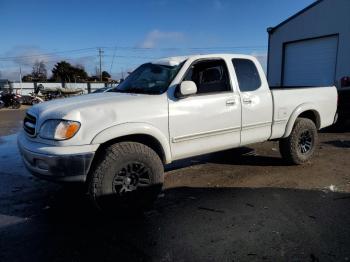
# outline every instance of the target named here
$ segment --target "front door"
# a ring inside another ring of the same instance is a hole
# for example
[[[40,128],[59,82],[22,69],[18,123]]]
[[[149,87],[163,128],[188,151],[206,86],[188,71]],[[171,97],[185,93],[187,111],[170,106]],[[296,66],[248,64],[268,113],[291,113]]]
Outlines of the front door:
[[[234,147],[240,145],[241,113],[241,105],[239,95],[233,93],[227,68],[226,62],[222,59],[207,59],[194,62],[185,75],[184,80],[190,80],[195,82],[197,86],[197,94],[188,97],[177,99],[169,99],[169,120],[170,140],[172,155],[174,160],[181,158],[212,152]]]

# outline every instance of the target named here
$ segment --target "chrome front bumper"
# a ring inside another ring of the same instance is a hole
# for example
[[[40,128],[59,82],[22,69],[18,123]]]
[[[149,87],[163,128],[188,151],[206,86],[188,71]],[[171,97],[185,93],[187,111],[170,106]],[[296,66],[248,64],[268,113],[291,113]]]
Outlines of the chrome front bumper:
[[[84,152],[68,154],[49,154],[46,152],[40,152],[40,147],[35,147],[31,150],[26,144],[30,143],[33,144],[33,142],[28,142],[24,136],[25,135],[20,135],[18,139],[18,146],[26,168],[34,175],[47,180],[62,182],[85,182],[89,170],[94,157],[95,152]],[[57,146],[54,150],[57,151]],[[66,153],[67,148],[64,148]],[[47,152],[47,147],[45,147],[45,148]]]

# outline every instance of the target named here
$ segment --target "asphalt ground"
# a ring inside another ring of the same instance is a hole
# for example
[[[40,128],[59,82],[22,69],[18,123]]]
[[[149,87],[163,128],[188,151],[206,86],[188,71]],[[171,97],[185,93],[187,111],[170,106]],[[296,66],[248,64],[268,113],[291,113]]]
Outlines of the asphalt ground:
[[[24,168],[16,146],[16,138],[25,110],[1,109],[0,114],[0,261],[348,261],[350,257],[350,127],[323,131],[319,134],[320,140],[316,156],[311,162],[301,166],[288,166],[280,159],[277,142],[269,142],[203,156],[176,162],[166,167],[164,190],[151,210],[135,216],[110,217],[94,211],[81,187],[75,186],[64,186],[40,180],[31,176]]]

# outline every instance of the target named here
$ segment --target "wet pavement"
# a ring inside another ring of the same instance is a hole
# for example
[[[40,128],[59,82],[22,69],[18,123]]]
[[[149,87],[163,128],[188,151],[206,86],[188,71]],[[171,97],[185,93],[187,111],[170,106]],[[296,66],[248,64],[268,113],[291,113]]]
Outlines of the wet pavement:
[[[165,189],[152,209],[138,216],[108,217],[94,211],[81,187],[75,186],[67,187],[39,180],[29,175],[23,166],[16,145],[16,135],[21,117],[5,123],[6,127],[0,122],[1,133],[0,138],[0,261],[348,261],[350,257],[350,230],[349,149],[348,143],[350,136],[348,131],[337,133],[328,132],[320,135],[321,139],[319,153],[313,162],[303,167],[287,166],[279,159],[275,143],[269,143],[178,162],[167,167]]]

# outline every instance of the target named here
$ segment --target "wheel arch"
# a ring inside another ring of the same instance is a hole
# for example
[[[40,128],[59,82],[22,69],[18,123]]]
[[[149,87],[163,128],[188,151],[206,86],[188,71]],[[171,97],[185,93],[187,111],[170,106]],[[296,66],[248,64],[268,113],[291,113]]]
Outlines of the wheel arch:
[[[150,125],[142,123],[129,123],[125,124],[118,125],[105,129],[95,136],[91,142],[93,144],[100,144],[100,145],[96,152],[97,155],[107,148],[109,145],[120,142],[137,142],[148,146],[156,152],[164,164],[171,162],[171,153],[169,144],[167,139],[161,131]]]
[[[311,104],[302,104],[295,109],[291,115],[286,126],[286,129],[283,138],[288,137],[291,133],[294,125],[297,118],[305,118],[309,119],[314,122],[315,125],[317,129],[320,129],[321,125],[321,118],[319,113],[317,109]]]

